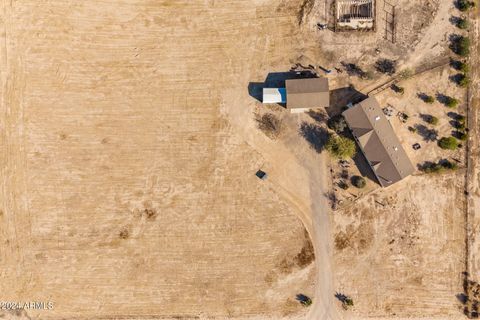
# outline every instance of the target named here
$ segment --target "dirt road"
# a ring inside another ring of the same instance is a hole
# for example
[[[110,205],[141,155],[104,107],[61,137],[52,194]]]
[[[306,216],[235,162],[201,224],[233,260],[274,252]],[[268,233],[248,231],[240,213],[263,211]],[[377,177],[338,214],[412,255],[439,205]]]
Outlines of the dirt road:
[[[316,300],[307,318],[313,320],[317,319],[334,320],[341,319],[340,314],[337,310],[336,298],[334,296],[335,292],[334,273],[332,269],[333,254],[332,245],[332,223],[330,220],[330,210],[326,195],[329,190],[327,162],[326,156],[323,156],[316,166],[310,169],[311,175],[312,206],[313,232],[313,240],[315,248],[317,270],[316,287],[315,294]]]
[[[480,63],[480,28],[478,19],[480,13],[477,7],[472,14],[474,18],[470,32],[470,39],[472,39],[472,48],[471,57],[472,74],[471,76],[472,82],[469,88],[469,109],[468,120],[469,134],[470,138],[468,142],[469,153],[467,177],[467,188],[468,194],[467,198],[468,204],[468,255],[468,259],[467,270],[471,279],[475,281],[480,281],[480,239],[479,235],[480,227],[480,154],[479,141],[480,125],[479,121],[480,115],[480,71],[478,67]]]

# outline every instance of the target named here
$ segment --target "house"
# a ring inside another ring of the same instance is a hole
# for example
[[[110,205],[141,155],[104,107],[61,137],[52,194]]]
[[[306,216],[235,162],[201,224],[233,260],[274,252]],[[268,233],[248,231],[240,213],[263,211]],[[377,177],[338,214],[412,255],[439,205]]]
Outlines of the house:
[[[385,116],[380,107],[377,101],[374,97],[370,97],[365,100],[355,105],[343,112],[345,120],[357,142],[360,149],[368,161],[378,181],[382,187],[387,187],[399,181],[413,173],[415,169],[402,146],[390,123]]]
[[[329,84],[327,78],[320,77],[320,78],[289,79],[285,81],[286,88],[263,88],[263,103],[286,103],[287,110],[288,108],[291,113],[305,112],[313,108],[325,107],[329,107]]]

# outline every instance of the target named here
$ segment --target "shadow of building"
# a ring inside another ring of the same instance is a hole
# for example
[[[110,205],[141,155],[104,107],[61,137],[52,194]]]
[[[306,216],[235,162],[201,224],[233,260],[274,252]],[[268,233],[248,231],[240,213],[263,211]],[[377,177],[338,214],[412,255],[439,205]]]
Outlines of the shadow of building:
[[[327,114],[328,112],[329,118],[340,114],[344,111],[346,106],[350,103],[355,104],[364,100],[369,96],[357,90],[352,86],[330,90],[330,106],[326,108]]]
[[[250,82],[248,86],[248,91],[250,96],[251,96],[260,102],[262,102],[263,94],[263,88],[286,88],[286,80],[295,79],[318,78],[317,74],[312,71],[289,71],[287,72],[272,72],[268,74],[264,82]],[[285,107],[285,104],[279,104],[284,107]]]

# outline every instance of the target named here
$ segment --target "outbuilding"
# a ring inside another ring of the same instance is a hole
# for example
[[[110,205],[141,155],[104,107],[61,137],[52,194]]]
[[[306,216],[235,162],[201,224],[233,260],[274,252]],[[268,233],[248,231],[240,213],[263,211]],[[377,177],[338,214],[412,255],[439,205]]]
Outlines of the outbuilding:
[[[330,102],[329,84],[327,78],[320,77],[318,78],[289,79],[285,81],[285,88],[263,88],[263,103],[279,103],[286,104],[286,108],[290,110],[291,113],[296,113],[308,111],[308,110],[323,107],[328,107]]]

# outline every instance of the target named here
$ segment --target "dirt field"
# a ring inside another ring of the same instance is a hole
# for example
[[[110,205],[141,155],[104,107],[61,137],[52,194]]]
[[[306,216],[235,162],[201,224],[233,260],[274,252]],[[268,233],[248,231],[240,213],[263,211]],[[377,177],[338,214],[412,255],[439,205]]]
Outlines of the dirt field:
[[[457,175],[433,177],[429,176],[411,177],[386,193],[379,191],[362,199],[350,208],[337,212],[335,216],[336,231],[335,236],[336,254],[335,258],[336,274],[339,292],[352,296],[355,303],[353,314],[362,317],[378,316],[455,317],[461,315],[460,304],[455,295],[463,293],[462,282],[462,274],[465,270],[465,223],[463,194],[451,190],[463,190],[463,172]]]
[[[459,32],[449,19],[460,14],[449,0],[391,0],[398,10],[396,44],[383,36],[384,0],[377,0],[377,31],[368,33],[338,33],[316,30],[317,22],[331,22],[332,0],[170,1],[164,0],[42,1],[26,0],[1,3],[0,76],[2,88],[0,127],[1,156],[0,211],[0,299],[6,301],[54,301],[54,310],[30,310],[19,316],[45,319],[82,318],[277,318],[343,319],[400,317],[437,319],[462,317],[462,306],[456,295],[464,293],[462,272],[466,271],[464,169],[437,176],[415,175],[386,190],[377,189],[352,205],[330,214],[327,207],[328,166],[322,144],[324,119],[306,114],[291,115],[279,107],[264,107],[254,93],[274,73],[286,72],[296,63],[331,69],[342,67],[342,62],[354,63],[373,76],[366,80],[345,72],[329,74],[334,108],[341,108],[359,92],[367,93],[390,78],[375,71],[374,64],[379,57],[397,60],[399,69],[415,69],[448,55],[449,34]],[[449,135],[448,110],[438,101],[429,106],[418,98],[418,93],[444,93],[465,100],[466,93],[448,80],[453,71],[447,66],[400,83],[406,90],[402,97],[388,89],[378,94],[378,100],[412,116],[407,124],[392,122],[414,163],[455,156],[464,165],[464,152],[444,153],[432,142],[422,142],[422,153],[410,149],[422,137],[407,130],[409,124],[423,124],[424,112],[437,116],[440,135]],[[259,130],[256,118],[270,112],[283,121],[284,131],[273,140]],[[341,304],[334,298],[335,291],[352,297],[356,306],[333,317]],[[312,309],[303,308],[294,298],[300,293],[313,297]],[[270,175],[266,181],[259,180],[254,174],[260,167]],[[456,111],[464,114],[465,102]],[[313,248],[306,230],[313,236]]]
[[[0,236],[2,247],[0,259],[2,301],[54,301],[54,309],[49,311],[27,311],[28,315],[54,319],[80,317],[173,317],[269,315],[277,318],[284,315],[302,314],[306,311],[295,299],[296,293],[312,294],[314,269],[312,248],[295,208],[289,206],[266,184],[253,175],[264,163],[264,159],[238,136],[221,113],[223,107],[235,99],[234,91],[248,97],[249,70],[258,68],[264,61],[288,60],[289,48],[293,46],[299,1],[135,1],[10,1],[2,4],[1,78],[2,82],[1,153],[1,215]]]

